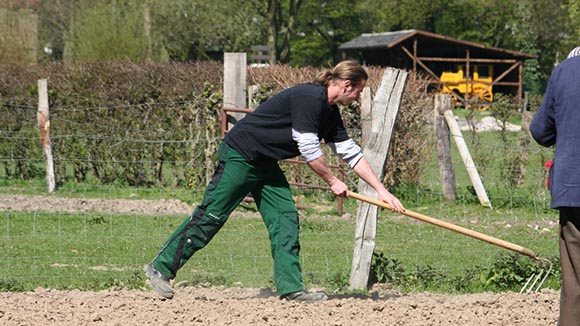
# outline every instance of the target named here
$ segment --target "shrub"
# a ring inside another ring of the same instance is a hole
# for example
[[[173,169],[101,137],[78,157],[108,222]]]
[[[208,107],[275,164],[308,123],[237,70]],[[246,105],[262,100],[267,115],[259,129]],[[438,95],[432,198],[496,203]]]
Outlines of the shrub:
[[[194,188],[207,183],[212,173],[217,146],[221,138],[220,119],[222,72],[222,64],[214,62],[176,63],[159,64],[155,63],[139,64],[106,62],[76,64],[51,64],[44,66],[3,66],[0,70],[0,128],[8,137],[0,145],[0,155],[11,159],[2,161],[6,177],[28,179],[42,175],[42,155],[36,132],[37,79],[48,77],[52,142],[57,174],[57,185],[69,181],[138,186],[168,185],[172,186],[183,185]],[[385,182],[390,186],[401,184],[417,184],[421,165],[426,163],[430,148],[427,139],[419,133],[428,121],[431,104],[430,96],[426,92],[426,79],[410,74],[396,126],[386,171]],[[259,104],[286,87],[310,81],[317,71],[312,67],[292,68],[283,64],[264,68],[248,68],[248,85],[259,85],[256,99]],[[322,180],[302,165],[289,165],[285,166],[289,181],[321,185]],[[342,109],[345,125],[360,144],[360,111],[357,105]],[[383,68],[369,67],[369,86],[375,92],[382,76]],[[347,184],[356,187],[358,178],[346,173]]]

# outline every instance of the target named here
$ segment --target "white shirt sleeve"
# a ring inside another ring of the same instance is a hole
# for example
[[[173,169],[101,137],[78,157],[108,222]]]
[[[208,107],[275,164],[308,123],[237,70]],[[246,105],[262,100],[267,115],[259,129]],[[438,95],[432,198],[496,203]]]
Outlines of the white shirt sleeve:
[[[352,168],[354,168],[358,162],[363,156],[361,148],[351,139],[342,142],[332,143],[328,143],[328,144],[335,154],[336,154]]]
[[[318,137],[315,133],[302,133],[292,129],[292,137],[294,141],[298,144],[298,148],[300,152],[307,162],[314,160],[323,155],[322,151],[320,147],[320,141]]]

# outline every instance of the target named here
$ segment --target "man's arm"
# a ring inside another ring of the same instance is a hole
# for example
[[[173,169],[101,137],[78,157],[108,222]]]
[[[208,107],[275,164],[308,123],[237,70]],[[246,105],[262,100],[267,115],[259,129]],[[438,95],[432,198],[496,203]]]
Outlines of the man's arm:
[[[293,139],[297,142],[299,150],[310,168],[324,180],[330,187],[334,195],[344,197],[348,192],[347,185],[335,176],[327,165],[320,147],[320,142],[317,135],[313,133],[303,132],[299,132],[293,129],[292,132]]]
[[[313,160],[307,162],[308,166],[326,182],[330,187],[333,194],[337,196],[343,197],[348,194],[348,188],[345,183],[336,177],[332,172],[326,163],[323,155]]]
[[[370,166],[368,162],[364,157],[361,149],[351,138],[345,141],[334,143],[328,143],[332,150],[353,168],[353,169],[357,175],[371,186],[377,191],[380,200],[388,204],[392,207],[392,211],[404,212],[404,208],[398,199],[391,194],[384,186],[379,179]]]
[[[529,129],[532,136],[537,143],[543,146],[548,147],[554,145],[556,142],[557,135],[555,125],[554,99],[553,92],[554,82],[554,77],[552,76],[549,81],[547,89],[539,109],[534,116],[530,124]]]
[[[386,203],[391,207],[393,211],[402,212],[404,208],[400,201],[387,190],[372,170],[368,162],[362,154],[359,146],[350,139],[340,143],[330,143],[329,146],[344,160],[348,162],[358,176],[374,188],[377,192],[380,200]],[[317,136],[312,133],[303,133],[293,130],[293,138],[298,144],[299,150],[305,158],[309,167],[324,180],[326,181],[334,195],[343,197],[348,195],[348,188],[345,183],[336,177],[329,168],[320,149],[320,143]]]

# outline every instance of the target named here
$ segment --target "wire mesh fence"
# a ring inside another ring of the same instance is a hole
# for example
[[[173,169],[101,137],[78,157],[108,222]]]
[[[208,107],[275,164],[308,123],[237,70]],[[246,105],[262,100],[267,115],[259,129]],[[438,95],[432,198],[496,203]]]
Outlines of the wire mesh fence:
[[[129,129],[115,124],[116,117],[130,113],[122,108],[57,108],[51,111],[51,129],[58,183],[56,193],[48,195],[44,184],[44,162],[36,125],[36,108],[3,104],[0,111],[0,247],[0,270],[3,288],[63,287],[80,288],[119,286],[142,282],[141,266],[150,261],[168,236],[187,216],[199,200],[212,172],[215,149],[220,140],[218,120],[210,124],[191,117],[176,121],[152,122],[170,110],[183,115],[191,111],[192,103],[183,103],[155,106],[139,105],[135,119],[146,116],[150,123],[137,123]],[[539,248],[545,256],[556,256],[557,236],[555,215],[549,208],[549,194],[545,186],[546,170],[543,164],[551,158],[552,152],[532,144],[525,148],[518,145],[519,132],[487,131],[476,133],[465,130],[464,134],[494,209],[480,207],[457,151],[452,151],[458,194],[456,202],[449,202],[442,194],[432,126],[427,125],[422,130],[407,132],[405,137],[421,139],[426,155],[409,164],[419,168],[415,173],[419,176],[415,183],[394,185],[392,189],[408,208],[470,228],[495,235],[531,248]],[[179,273],[177,281],[215,282],[246,286],[272,286],[272,264],[267,233],[252,203],[243,203],[210,244],[194,256]],[[466,269],[477,266],[488,266],[502,250],[463,236],[386,212],[381,212],[377,232],[376,249],[401,262],[409,275],[428,267],[443,273],[457,274]],[[296,202],[306,207],[301,212],[301,257],[305,280],[311,284],[343,283],[350,271],[353,250],[356,203],[347,199],[342,216],[336,212],[336,200],[326,190],[294,187]],[[306,166],[282,165],[291,181],[324,186]],[[522,184],[514,185],[512,177],[513,159],[524,155],[528,158]],[[346,181],[351,189],[356,189],[358,181],[353,172],[347,172]],[[175,199],[186,205],[174,210],[159,208]],[[103,199],[99,206],[88,205],[93,198]],[[87,122],[98,127],[86,131]],[[352,134],[361,134],[360,130],[353,129]]]

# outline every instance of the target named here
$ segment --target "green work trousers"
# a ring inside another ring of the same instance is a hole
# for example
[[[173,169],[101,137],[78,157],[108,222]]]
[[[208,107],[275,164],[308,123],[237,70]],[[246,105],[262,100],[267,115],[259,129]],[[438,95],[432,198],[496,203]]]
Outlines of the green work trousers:
[[[299,258],[299,225],[298,214],[286,177],[278,164],[263,166],[252,165],[224,141],[219,148],[219,164],[205,192],[202,203],[193,212],[174,232],[162,247],[153,262],[154,267],[162,274],[171,279],[175,278],[177,272],[195,252],[206,246],[225,223],[232,212],[247,195],[251,192],[268,231],[271,245],[271,252],[274,262],[274,274],[278,295],[283,295],[304,289]]]

